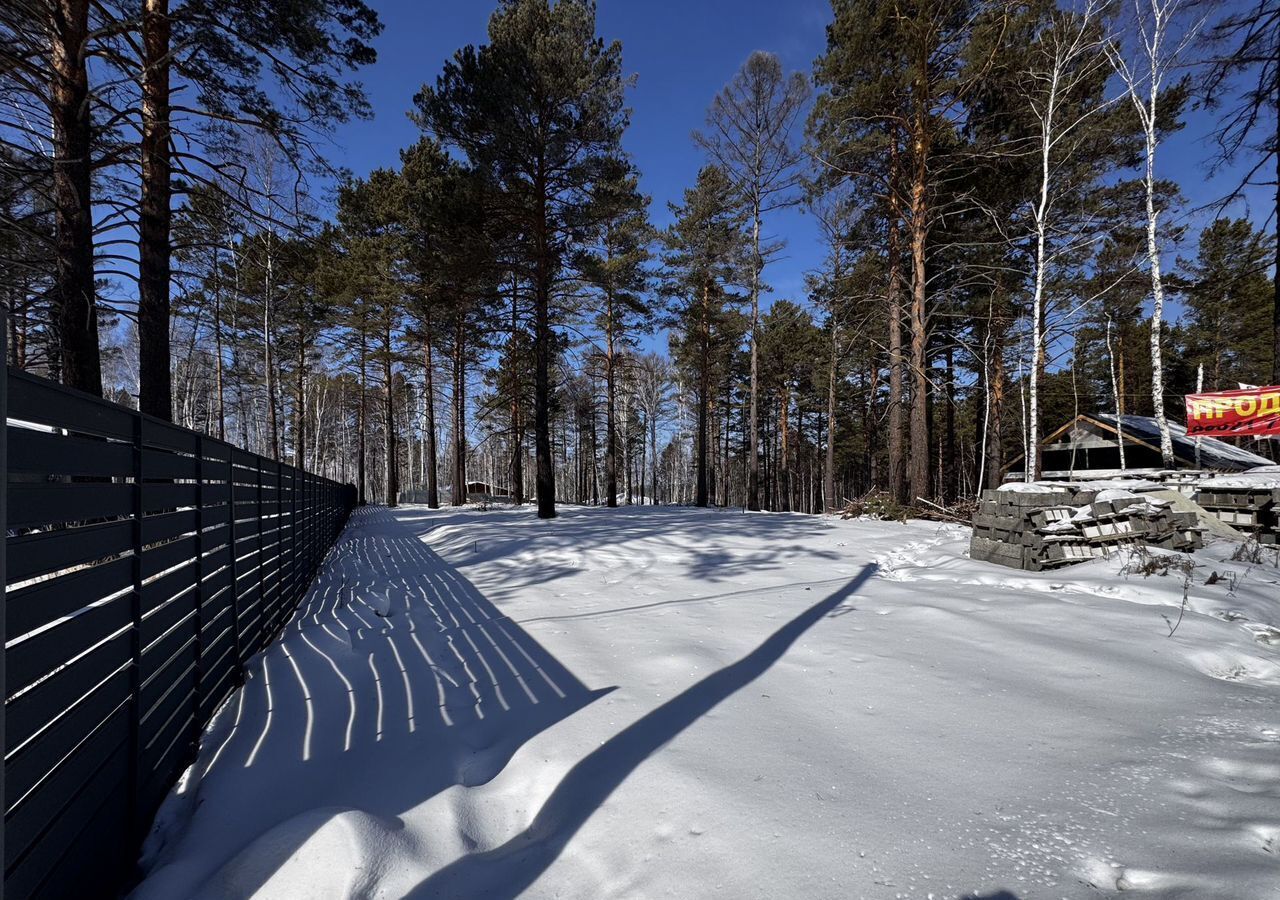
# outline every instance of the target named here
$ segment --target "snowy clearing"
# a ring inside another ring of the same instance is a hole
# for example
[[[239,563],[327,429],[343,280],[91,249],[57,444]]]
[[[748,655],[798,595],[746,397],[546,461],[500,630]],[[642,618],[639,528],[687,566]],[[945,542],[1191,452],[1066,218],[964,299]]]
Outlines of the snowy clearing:
[[[1046,573],[1017,572],[966,559],[967,528],[669,508],[567,509],[547,523],[528,510],[359,509],[284,639],[252,662],[248,683],[210,723],[198,761],[164,804],[146,851],[139,900],[185,897],[338,897],[1089,898],[1129,891],[1151,897],[1276,898],[1280,893],[1280,569],[1223,561],[1233,545],[1219,543],[1198,554],[1188,613],[1170,638],[1183,590],[1180,575],[1119,577],[1119,557]]]

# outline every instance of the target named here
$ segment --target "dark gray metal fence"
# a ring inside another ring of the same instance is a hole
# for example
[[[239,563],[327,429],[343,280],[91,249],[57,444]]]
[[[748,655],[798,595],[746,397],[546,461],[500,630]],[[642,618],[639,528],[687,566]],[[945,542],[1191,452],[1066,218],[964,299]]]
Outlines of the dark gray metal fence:
[[[27,374],[8,372],[5,698],[3,720],[4,888],[9,897],[108,895],[128,881],[140,840],[165,794],[192,759],[204,724],[243,678],[244,663],[280,633],[354,504],[354,489]]]

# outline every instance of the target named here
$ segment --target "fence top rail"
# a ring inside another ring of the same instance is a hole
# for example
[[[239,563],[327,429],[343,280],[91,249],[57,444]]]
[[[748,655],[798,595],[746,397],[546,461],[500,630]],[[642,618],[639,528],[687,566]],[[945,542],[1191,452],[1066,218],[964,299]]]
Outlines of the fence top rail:
[[[339,483],[284,462],[244,450],[224,440],[185,428],[131,408],[20,370],[11,367],[7,370],[8,386],[8,420],[134,443],[140,437],[135,430],[140,428],[142,444],[148,448],[186,454],[224,464],[230,460],[235,467],[257,472],[286,475],[291,470],[307,477],[341,486]]]

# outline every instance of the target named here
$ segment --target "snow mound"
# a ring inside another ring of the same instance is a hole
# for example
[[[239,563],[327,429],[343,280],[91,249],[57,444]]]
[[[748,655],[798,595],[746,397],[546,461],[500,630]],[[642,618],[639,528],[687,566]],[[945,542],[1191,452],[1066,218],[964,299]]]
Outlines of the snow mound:
[[[1249,681],[1276,685],[1280,685],[1280,663],[1257,655],[1236,650],[1224,650],[1195,651],[1188,653],[1188,658],[1194,667],[1210,677],[1227,681]]]
[[[219,869],[195,897],[200,900],[258,895],[273,898],[368,897],[378,896],[380,883],[389,870],[412,850],[414,843],[406,838],[401,824],[354,809],[320,808],[291,818],[262,835]]]

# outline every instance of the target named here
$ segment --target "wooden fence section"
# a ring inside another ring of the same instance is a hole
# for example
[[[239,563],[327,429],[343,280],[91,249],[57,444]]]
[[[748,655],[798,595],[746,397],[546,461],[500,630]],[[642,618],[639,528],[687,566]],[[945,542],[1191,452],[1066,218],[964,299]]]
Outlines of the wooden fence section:
[[[4,888],[9,897],[102,895],[130,877],[141,838],[165,794],[192,759],[203,727],[243,677],[244,663],[277,635],[298,604],[354,503],[353,489],[39,378],[12,371],[8,373],[5,696],[4,711]]]

